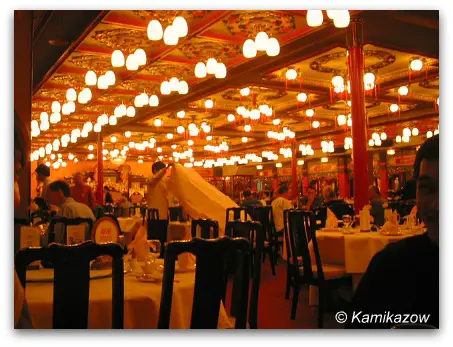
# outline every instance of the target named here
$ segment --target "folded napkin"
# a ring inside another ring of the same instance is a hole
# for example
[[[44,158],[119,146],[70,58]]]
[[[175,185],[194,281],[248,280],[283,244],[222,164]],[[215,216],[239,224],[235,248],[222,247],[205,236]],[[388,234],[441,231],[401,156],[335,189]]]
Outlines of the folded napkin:
[[[381,229],[381,232],[387,233],[391,233],[395,234],[398,233],[399,229],[398,224],[397,224],[392,221],[388,221],[387,220]]]
[[[327,215],[326,224],[326,228],[337,228],[338,226],[338,220],[335,214],[328,208],[327,209]]]
[[[361,211],[359,211],[360,225],[360,229],[363,230],[370,230],[372,221],[373,221],[373,218],[370,213],[371,206],[369,205],[367,205],[363,207]]]
[[[150,253],[147,241],[147,231],[145,226],[141,225],[137,233],[135,238],[128,246],[128,253],[131,253],[132,257],[132,258],[136,258],[139,260],[145,260],[149,254]]]

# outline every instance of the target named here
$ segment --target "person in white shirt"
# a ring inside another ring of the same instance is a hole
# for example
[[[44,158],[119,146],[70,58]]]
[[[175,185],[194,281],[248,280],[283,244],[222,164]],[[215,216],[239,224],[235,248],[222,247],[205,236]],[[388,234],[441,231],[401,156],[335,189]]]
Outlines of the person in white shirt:
[[[147,205],[148,209],[153,208],[159,210],[159,219],[164,220],[168,220],[169,212],[169,193],[167,187],[167,179],[166,175],[168,167],[166,167],[164,163],[160,161],[156,161],[152,166],[152,170],[153,176],[149,178],[147,184],[148,196]]]
[[[49,197],[50,203],[59,207],[58,215],[62,217],[69,218],[91,218],[94,222],[95,217],[91,209],[86,205],[82,203],[76,202],[71,196],[71,191],[68,183],[64,181],[60,180],[52,182],[49,186]]]
[[[277,233],[283,233],[284,228],[284,224],[283,211],[288,209],[292,209],[294,204],[289,200],[290,196],[290,192],[287,186],[283,186],[279,188],[278,193],[279,195],[271,204],[275,227]]]

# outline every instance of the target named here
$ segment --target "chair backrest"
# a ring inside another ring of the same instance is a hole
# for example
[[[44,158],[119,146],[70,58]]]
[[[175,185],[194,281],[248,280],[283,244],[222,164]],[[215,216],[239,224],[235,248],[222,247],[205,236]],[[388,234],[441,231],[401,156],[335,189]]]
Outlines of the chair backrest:
[[[349,215],[353,217],[355,216],[353,205],[343,202],[344,203],[338,202],[340,203],[331,204],[327,206],[335,215],[337,219],[342,220],[343,215]]]
[[[148,220],[155,220],[153,219],[159,220],[159,210],[154,208],[148,208],[147,211],[147,216]]]
[[[261,225],[259,222],[251,221],[244,222],[238,221],[234,221],[226,223],[225,234],[226,235],[233,238],[242,237],[247,239],[253,249],[253,264],[252,285],[250,297],[249,322],[251,328],[257,328],[258,308],[259,291],[260,287],[261,271],[261,261],[264,244],[265,235]]]
[[[58,242],[59,243],[65,244],[66,242],[67,227],[69,226],[80,225],[85,223],[87,226],[86,230],[85,239],[88,240],[91,238],[91,233],[93,226],[93,220],[89,218],[75,218],[55,217],[50,221],[49,226],[48,239],[48,243]],[[55,227],[59,224],[63,225],[63,232],[57,240],[55,231]]]
[[[259,207],[254,207],[251,216],[254,221],[257,221],[261,223],[264,233],[267,239],[268,240],[272,240],[273,232],[274,232],[273,225],[273,216],[272,207],[270,206],[257,206]]]
[[[88,321],[90,270],[90,262],[99,256],[112,256],[112,329],[123,329],[124,291],[123,250],[119,244],[96,244],[90,241],[74,246],[66,246],[59,244],[52,244],[45,248],[28,248],[19,250],[15,257],[15,265],[17,273],[22,285],[26,291],[26,269],[29,264],[35,261],[42,260],[52,263],[54,268],[53,315],[52,328],[69,329],[88,329]]]
[[[196,256],[196,266],[195,283],[190,328],[197,329],[217,329],[218,319],[222,296],[226,289],[226,284],[224,280],[227,259],[232,254],[239,254],[238,260],[240,264],[237,268],[237,275],[234,282],[240,289],[236,297],[238,310],[236,314],[235,328],[246,328],[247,315],[250,268],[250,245],[247,239],[241,238],[232,239],[228,237],[213,240],[206,240],[195,238],[189,241],[173,241],[168,243],[165,255],[164,269],[158,326],[159,329],[168,329],[170,324],[170,317],[172,302],[175,267],[175,262],[181,253],[190,252]]]
[[[162,257],[165,251],[165,244],[167,241],[168,229],[168,225],[169,221],[167,220],[152,219],[148,219],[147,224],[147,235],[148,240],[159,240],[161,244],[161,255]]]
[[[31,224],[29,220],[24,218],[14,218],[14,225],[29,226],[31,225],[29,224]]]
[[[286,232],[285,238],[288,242],[287,251],[290,258],[290,263],[299,268],[299,262],[298,257],[302,256],[303,277],[309,281],[314,279],[309,247],[309,235],[311,235],[311,240],[313,244],[313,249],[316,261],[318,276],[319,281],[324,279],[321,260],[315,232],[313,228],[314,219],[312,213],[299,210],[290,210],[287,212],[288,224],[288,229]],[[295,271],[297,277],[299,275],[299,271]]]
[[[176,206],[174,207],[169,207],[169,220],[172,221],[180,221],[184,219],[183,214],[183,210],[182,206]]]
[[[230,208],[227,208],[226,211],[226,223],[236,220],[243,220],[243,221],[247,220],[247,209],[242,207],[234,207]]]
[[[104,213],[112,213],[112,214],[114,213],[114,209],[113,205],[107,204],[108,205],[103,205],[103,209]]]
[[[191,221],[191,233],[193,238],[198,237],[204,239],[211,239],[218,238],[219,236],[219,223],[216,221],[209,219],[195,219]],[[197,227],[201,228],[200,229],[200,234],[201,235],[197,236]]]

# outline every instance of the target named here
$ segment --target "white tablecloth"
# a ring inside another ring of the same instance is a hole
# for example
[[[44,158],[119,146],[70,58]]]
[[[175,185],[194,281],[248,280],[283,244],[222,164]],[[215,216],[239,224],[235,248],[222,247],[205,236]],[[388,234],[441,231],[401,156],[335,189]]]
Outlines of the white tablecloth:
[[[150,329],[157,328],[162,283],[148,283],[139,281],[135,275],[129,274],[125,276],[124,288],[125,292],[124,309],[124,329]],[[179,329],[186,329],[190,327],[194,285],[194,272],[176,273],[175,278],[174,290],[170,324],[170,328]],[[90,287],[89,320],[88,326],[92,329],[102,328],[107,329],[111,328],[111,301],[112,295],[111,278],[90,280]],[[39,329],[50,329],[52,325],[53,283],[26,283],[26,298],[34,326]],[[233,328],[229,320],[223,305],[221,305],[219,316],[219,328]],[[46,269],[38,271],[52,271]]]

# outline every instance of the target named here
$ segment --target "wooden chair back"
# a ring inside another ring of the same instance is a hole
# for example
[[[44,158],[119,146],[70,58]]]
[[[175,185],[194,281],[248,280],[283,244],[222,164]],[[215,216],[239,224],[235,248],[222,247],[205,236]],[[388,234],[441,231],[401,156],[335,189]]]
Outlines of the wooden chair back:
[[[190,329],[216,329],[218,325],[218,320],[222,296],[226,289],[226,284],[223,279],[226,271],[226,261],[231,254],[239,254],[238,260],[240,264],[237,268],[237,275],[235,279],[235,284],[238,288],[237,307],[235,328],[246,328],[249,284],[250,246],[248,240],[241,238],[232,239],[228,237],[212,240],[207,240],[196,238],[189,241],[173,241],[168,243],[165,255],[162,291],[158,324],[158,329],[169,329],[175,270],[175,262],[180,254],[187,252],[194,254],[197,260],[196,265],[195,284]]]
[[[199,237],[199,238],[206,239],[214,239],[219,237],[219,223],[216,221],[209,219],[193,219],[191,222],[191,230],[192,238]],[[200,227],[200,235],[198,236],[197,233],[197,227]]]
[[[57,329],[87,329],[88,325],[90,269],[90,262],[99,256],[112,256],[112,329],[123,329],[124,291],[123,250],[119,244],[98,244],[88,241],[79,245],[69,246],[58,244],[52,244],[45,248],[28,248],[19,250],[15,257],[15,265],[17,273],[22,285],[26,291],[26,270],[28,265],[34,261],[43,260],[53,264],[54,272],[53,315],[52,328]]]
[[[233,207],[231,208],[227,208],[226,211],[226,223],[228,223],[230,221],[240,220],[245,221],[247,220],[247,209],[242,207]],[[232,218],[231,216],[232,214]]]

